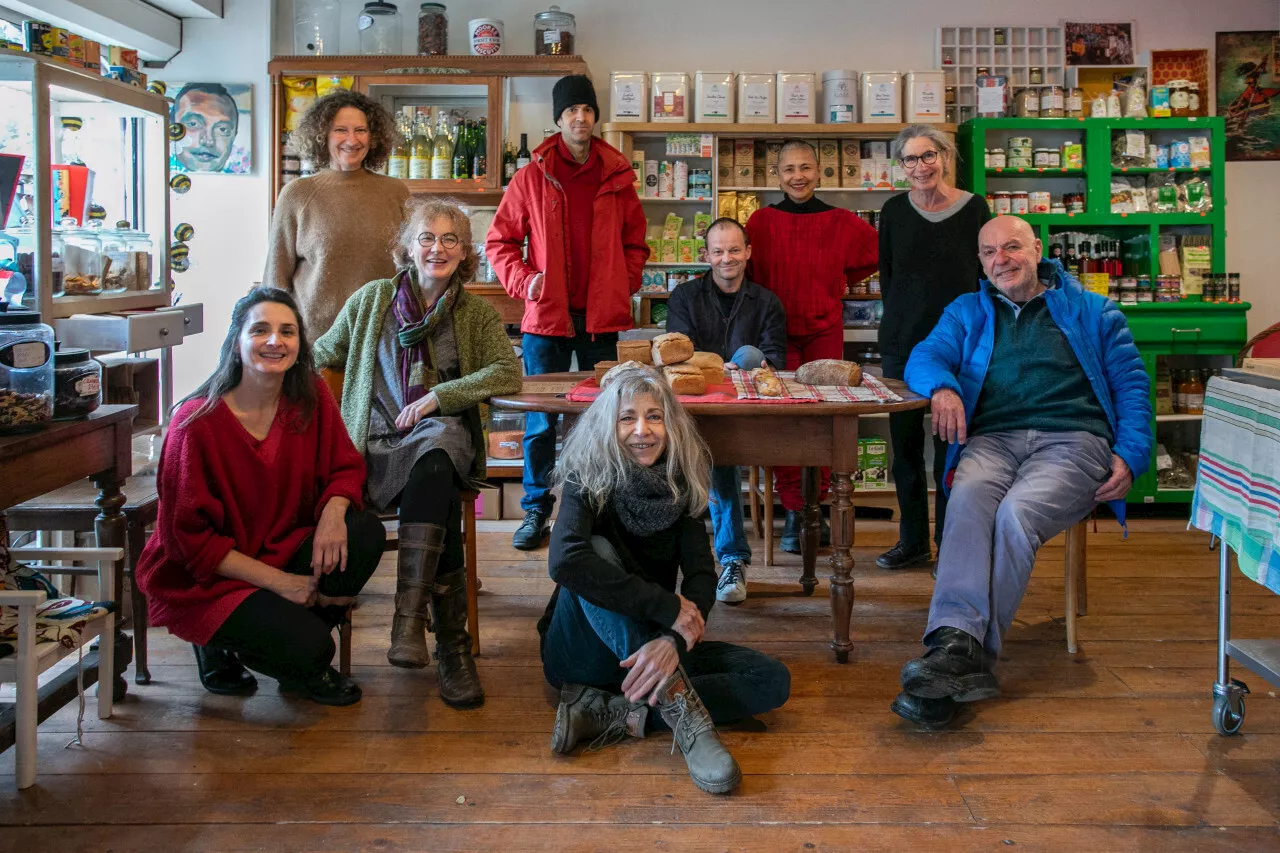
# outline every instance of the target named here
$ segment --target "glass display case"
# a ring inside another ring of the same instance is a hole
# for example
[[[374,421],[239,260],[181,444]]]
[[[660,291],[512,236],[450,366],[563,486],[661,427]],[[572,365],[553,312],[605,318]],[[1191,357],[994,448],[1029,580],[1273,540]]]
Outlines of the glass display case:
[[[14,52],[0,55],[0,113],[5,116],[7,131],[0,135],[0,155],[22,157],[15,198],[3,227],[0,266],[9,267],[3,299],[38,310],[49,321],[85,314],[93,315],[170,306],[171,281],[166,263],[169,235],[167,102],[163,97],[95,74],[27,54]],[[125,235],[105,229],[88,215],[93,205],[98,216],[131,230]]]

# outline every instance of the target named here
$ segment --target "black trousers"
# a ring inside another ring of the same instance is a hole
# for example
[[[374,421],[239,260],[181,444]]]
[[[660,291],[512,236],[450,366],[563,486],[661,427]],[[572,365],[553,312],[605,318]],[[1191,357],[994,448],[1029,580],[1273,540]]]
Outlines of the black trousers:
[[[924,547],[929,541],[928,486],[925,468],[924,444],[927,439],[924,426],[927,409],[889,414],[892,452],[892,470],[900,513],[900,540],[910,547]],[[933,476],[936,484],[934,542],[940,546],[944,527],[947,498],[942,487],[948,443],[933,436],[934,452]],[[907,358],[883,354],[883,377],[903,380]]]
[[[323,673],[331,664],[337,650],[331,633],[343,616],[345,608],[334,606],[308,608],[294,603],[271,591],[260,588],[242,602],[215,633],[209,644],[235,653],[246,667],[277,680],[298,681]],[[362,589],[377,567],[385,545],[385,530],[375,514],[369,511],[347,511],[347,567],[344,571],[334,570],[320,579],[319,591],[328,596],[354,596]],[[308,537],[283,570],[295,574],[311,574],[313,537]]]
[[[438,576],[448,575],[463,568],[465,564],[461,514],[461,481],[450,458],[444,450],[434,449],[416,460],[399,498],[399,523],[430,523],[445,527],[446,535]]]

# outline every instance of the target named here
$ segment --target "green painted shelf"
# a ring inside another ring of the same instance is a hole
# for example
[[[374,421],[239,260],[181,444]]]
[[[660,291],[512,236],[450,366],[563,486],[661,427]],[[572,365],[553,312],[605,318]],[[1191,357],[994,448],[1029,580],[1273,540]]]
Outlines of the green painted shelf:
[[[1086,174],[1086,169],[1065,168],[1034,167],[1030,168],[1001,168],[987,169],[985,174],[989,177],[1001,177],[1024,178],[1070,176],[1080,176]]]

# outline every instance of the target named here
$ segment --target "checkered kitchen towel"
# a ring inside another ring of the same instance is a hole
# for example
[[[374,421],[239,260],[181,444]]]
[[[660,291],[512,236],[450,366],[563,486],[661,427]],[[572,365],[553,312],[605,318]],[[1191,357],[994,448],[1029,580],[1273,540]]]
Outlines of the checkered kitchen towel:
[[[809,385],[797,382],[793,371],[776,371],[783,384],[784,396],[780,398],[759,395],[750,371],[741,370],[729,370],[739,401],[757,401],[777,403],[848,402],[877,403],[901,403],[903,398],[891,391],[878,379],[864,372],[861,386],[823,386]]]

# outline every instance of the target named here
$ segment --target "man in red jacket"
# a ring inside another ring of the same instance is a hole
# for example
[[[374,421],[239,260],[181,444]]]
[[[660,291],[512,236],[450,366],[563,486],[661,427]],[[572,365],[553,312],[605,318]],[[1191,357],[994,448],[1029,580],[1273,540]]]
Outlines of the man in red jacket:
[[[792,139],[785,142],[780,152],[778,168],[780,187],[786,197],[778,203],[756,211],[745,226],[753,251],[747,277],[774,292],[782,303],[787,319],[788,354],[786,368],[792,370],[807,362],[826,358],[843,359],[842,297],[849,286],[878,270],[878,234],[851,211],[833,207],[813,197],[820,177],[817,153],[807,141]],[[800,553],[800,511],[803,507],[799,467],[774,468],[779,496],[787,515],[781,549],[793,553]],[[829,468],[821,469],[821,499],[826,499],[829,483]],[[823,524],[824,541],[830,535]]]
[[[531,163],[514,176],[504,195],[487,236],[486,254],[504,288],[511,296],[525,301],[522,348],[525,372],[529,375],[568,370],[575,354],[579,370],[592,370],[598,361],[614,359],[618,332],[632,327],[631,296],[639,290],[643,266],[647,260],[646,219],[634,189],[630,159],[592,135],[599,113],[595,92],[588,77],[573,74],[558,80],[553,89],[553,113],[560,132],[534,150]],[[546,536],[554,499],[549,490],[555,459],[556,415],[529,413],[526,418],[523,510],[526,517],[513,536],[513,546],[524,551],[538,548]],[[522,248],[528,238],[527,259]]]

